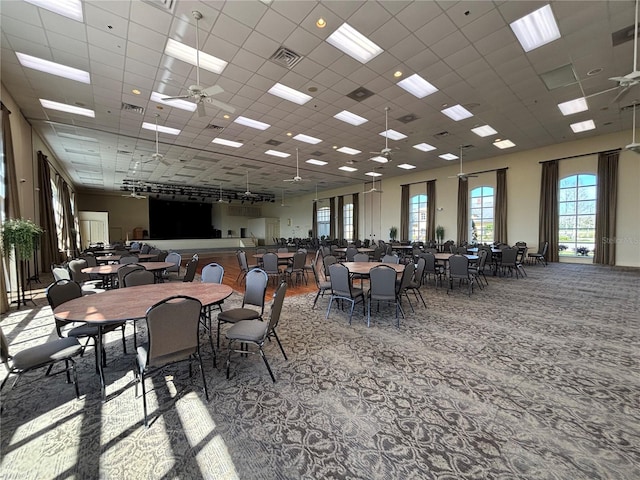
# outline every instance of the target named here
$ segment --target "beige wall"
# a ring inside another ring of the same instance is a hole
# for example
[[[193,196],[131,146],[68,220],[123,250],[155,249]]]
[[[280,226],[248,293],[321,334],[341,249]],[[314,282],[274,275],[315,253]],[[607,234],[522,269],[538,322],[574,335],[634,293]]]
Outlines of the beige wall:
[[[110,194],[94,194],[80,193],[78,196],[78,207],[80,211],[88,211],[107,212],[109,219],[109,237],[111,242],[122,241],[133,238],[133,231],[137,226],[149,231],[148,201],[147,198],[139,199],[123,197],[122,194],[108,195]]]

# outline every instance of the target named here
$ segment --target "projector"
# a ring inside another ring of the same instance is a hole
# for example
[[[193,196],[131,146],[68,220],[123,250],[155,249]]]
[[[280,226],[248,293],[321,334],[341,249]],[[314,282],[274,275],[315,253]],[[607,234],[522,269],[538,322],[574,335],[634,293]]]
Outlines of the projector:
[[[631,143],[625,147],[626,149],[634,152],[640,154],[640,143]]]

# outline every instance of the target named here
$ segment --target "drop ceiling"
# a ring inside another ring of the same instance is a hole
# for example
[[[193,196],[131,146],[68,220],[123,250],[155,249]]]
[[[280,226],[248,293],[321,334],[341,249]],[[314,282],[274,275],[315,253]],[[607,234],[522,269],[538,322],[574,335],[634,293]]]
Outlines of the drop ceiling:
[[[40,134],[80,192],[108,192],[122,189],[127,181],[190,185],[244,191],[248,177],[251,191],[280,196],[284,187],[288,196],[371,181],[365,173],[375,170],[385,178],[408,173],[397,165],[411,164],[417,173],[451,164],[438,155],[457,152],[465,144],[464,163],[512,152],[630,129],[633,113],[623,107],[638,101],[638,86],[619,103],[613,103],[615,90],[588,98],[589,111],[563,117],[556,104],[616,87],[609,77],[626,75],[633,70],[633,37],[614,46],[611,35],[633,25],[634,1],[458,1],[205,1],[83,1],[84,22],[71,20],[23,1],[1,2],[1,80],[31,125]],[[202,12],[198,36],[200,49],[229,63],[220,75],[200,69],[200,85],[219,85],[224,91],[213,98],[235,108],[232,114],[205,102],[206,117],[149,100],[153,90],[168,96],[184,95],[188,86],[196,83],[196,67],[164,54],[168,38],[196,47],[194,10]],[[525,54],[509,24],[549,2],[561,33],[561,38]],[[365,65],[329,44],[325,39],[345,22],[380,46],[383,52]],[[91,81],[88,85],[20,66],[16,51],[90,72]],[[395,84],[400,80],[417,73],[439,90],[420,100]],[[370,161],[371,153],[385,148],[385,107],[389,108],[388,127],[408,137],[398,141],[388,140],[393,162],[382,164]],[[42,108],[39,98],[94,109],[95,119]],[[277,82],[313,97],[303,106],[267,93]],[[180,129],[180,135],[158,134],[158,149],[167,162],[154,161],[155,132],[140,128],[143,122]],[[441,113],[443,107],[461,104],[474,115],[457,123]],[[333,117],[345,109],[369,121],[354,127]],[[240,115],[271,125],[267,130],[256,130],[233,122]],[[574,135],[569,124],[592,119],[597,129]],[[487,124],[499,133],[479,138],[470,129]],[[215,137],[243,143],[239,149],[211,143]],[[492,144],[497,139],[509,139],[517,146],[502,151]],[[292,138],[300,133],[322,140],[314,146]],[[299,152],[301,182],[283,182],[296,176],[296,147]],[[363,153],[352,156],[335,151],[339,147],[351,147]],[[286,159],[264,154],[269,148],[290,154]],[[426,153],[412,147],[423,142],[435,147]],[[311,158],[328,162],[323,167],[305,163]],[[566,80],[567,69],[576,73],[577,81]],[[350,173],[338,169],[347,164],[358,169]],[[327,26],[319,30],[315,21],[322,17]]]

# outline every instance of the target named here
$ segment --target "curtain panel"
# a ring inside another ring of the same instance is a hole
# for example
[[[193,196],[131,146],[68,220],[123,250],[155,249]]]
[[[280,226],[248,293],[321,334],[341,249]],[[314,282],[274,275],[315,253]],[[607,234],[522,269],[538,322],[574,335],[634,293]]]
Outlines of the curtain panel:
[[[462,245],[468,242],[469,221],[468,218],[468,181],[464,181],[459,177],[458,186],[457,231],[457,241],[458,245]]]
[[[409,214],[410,189],[410,185],[402,185],[401,188],[400,223],[399,240],[404,241],[409,240],[409,225],[410,221]]]
[[[508,244],[507,219],[507,195],[506,168],[496,170],[496,196],[494,210],[495,210],[494,227],[494,241],[496,241]]]
[[[427,226],[426,241],[435,240],[435,231],[436,225],[435,221],[436,213],[436,180],[431,180],[426,183],[427,207]]]
[[[337,214],[337,238],[340,240],[344,239],[344,196],[338,197]]]
[[[330,209],[330,231],[329,236],[332,240],[336,238],[335,217],[335,197],[330,197],[329,201]]]
[[[76,258],[79,254],[77,242],[77,238],[76,221],[73,212],[71,193],[69,185],[63,179],[62,184],[62,189],[60,193],[63,211],[63,239],[64,243],[67,248],[68,254],[71,258]]]
[[[547,262],[558,262],[558,247],[559,243],[558,234],[559,223],[558,208],[559,175],[558,164],[558,160],[552,160],[542,164],[539,218],[539,237],[538,241],[540,247],[548,241]]]
[[[49,164],[47,160],[47,156],[38,151],[37,154],[39,193],[38,197],[40,216],[40,225],[43,230],[41,238],[41,263],[42,271],[46,272],[50,271],[51,264],[58,263],[60,258],[58,243],[55,216],[53,208],[53,193],[51,183],[51,176]]]
[[[353,233],[354,241],[359,239],[359,193],[357,192],[353,194],[352,202],[353,200]]]
[[[318,207],[317,209],[318,202],[314,200],[312,207],[312,222],[313,238],[318,238],[318,228],[317,213]]]
[[[615,265],[616,249],[616,224],[617,210],[618,176],[619,150],[610,152],[600,152],[598,157],[597,178],[597,193],[595,233],[596,243],[594,257],[594,263],[609,265]]]

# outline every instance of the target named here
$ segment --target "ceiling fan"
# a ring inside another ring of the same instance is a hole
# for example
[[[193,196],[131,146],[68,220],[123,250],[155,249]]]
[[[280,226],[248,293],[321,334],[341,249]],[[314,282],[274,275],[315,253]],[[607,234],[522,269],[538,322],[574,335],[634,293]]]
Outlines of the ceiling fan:
[[[320,202],[319,201],[318,196],[318,192],[317,183],[315,186],[315,196],[312,201],[314,203]]]
[[[286,204],[285,205],[285,200],[284,187],[282,190],[282,198],[281,202],[280,207],[285,207],[287,208],[291,206]]]
[[[298,148],[296,148],[296,175],[291,179],[286,179],[282,181],[289,182],[297,182],[306,181],[300,176],[299,171],[299,163]]]
[[[158,127],[158,120],[159,114],[155,114],[155,153],[151,154],[151,159],[143,163],[147,163],[151,161],[159,161],[163,165],[170,166],[170,162],[164,158],[163,154],[159,153]]]
[[[122,195],[122,197],[129,198],[141,199],[145,199],[146,197],[137,193],[136,190],[136,183],[133,183],[133,190],[131,193],[124,195]]]
[[[217,203],[226,203],[228,202],[223,199],[222,188],[222,183],[220,183],[219,196],[219,200],[218,198]]]
[[[243,195],[243,198],[254,198],[258,196],[257,194],[254,194],[250,191],[249,186],[249,173],[247,170],[246,177],[246,190]]]
[[[370,159],[376,161],[380,163],[386,163],[391,161],[391,154],[392,150],[388,146],[388,112],[390,109],[389,107],[385,107],[385,130],[384,134],[385,138],[385,147],[381,151],[377,152],[369,152],[370,154],[374,154],[377,156]]]
[[[468,174],[463,172],[463,150],[464,146],[460,144],[460,152],[459,156],[460,162],[460,172],[457,174],[453,176],[447,177],[450,178],[457,178],[463,181],[467,181],[469,177],[477,177],[477,175],[473,174]]]
[[[638,71],[637,60],[638,38],[638,0],[636,0],[635,5],[634,39],[634,48],[633,71],[623,76],[613,77],[608,79],[619,83],[618,84],[619,92],[613,102],[619,102],[623,97],[627,95],[631,88],[640,84],[640,71]],[[635,113],[635,106],[634,111]]]
[[[204,17],[199,11],[193,10],[192,14],[196,21],[196,84],[188,87],[188,94],[184,95],[163,98],[162,100],[167,101],[178,99],[192,99],[196,101],[198,117],[202,117],[206,116],[204,105],[204,101],[231,113],[235,113],[235,108],[227,104],[214,99],[212,97],[224,91],[219,85],[215,85],[205,88],[200,85],[199,58],[200,60],[199,37],[199,30],[198,26],[199,20]]]
[[[372,187],[368,190],[363,192],[364,194],[377,193],[382,193],[384,192],[380,189],[382,188],[376,188],[375,178],[377,177],[373,176],[372,179]],[[379,181],[381,187],[381,180],[380,182]]]
[[[626,149],[634,152],[640,154],[640,143],[638,143],[637,144],[635,135],[636,127],[636,109],[637,103],[633,103],[633,110],[632,133],[632,143],[629,144],[625,146]]]

